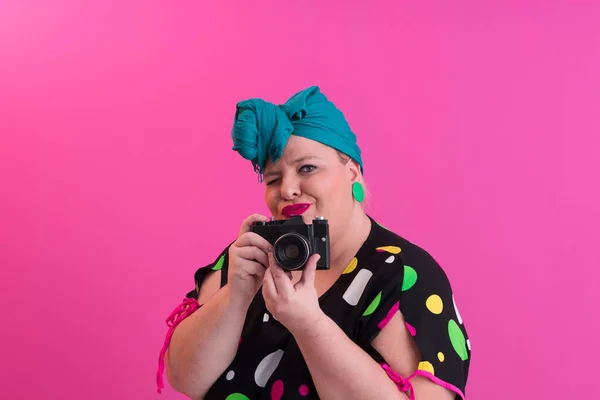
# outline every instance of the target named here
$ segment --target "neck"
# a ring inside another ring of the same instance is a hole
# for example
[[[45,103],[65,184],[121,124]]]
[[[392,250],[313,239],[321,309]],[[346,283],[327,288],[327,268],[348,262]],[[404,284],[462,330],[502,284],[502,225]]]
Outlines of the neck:
[[[360,205],[355,205],[352,214],[343,230],[342,234],[336,242],[332,244],[330,251],[331,263],[331,269],[339,272],[343,271],[367,238],[371,229],[371,221]]]

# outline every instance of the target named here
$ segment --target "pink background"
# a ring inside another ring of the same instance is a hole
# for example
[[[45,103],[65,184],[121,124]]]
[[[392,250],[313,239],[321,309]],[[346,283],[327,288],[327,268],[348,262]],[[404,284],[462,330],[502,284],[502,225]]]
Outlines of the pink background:
[[[0,1],[0,296],[2,359],[0,366],[2,399],[181,399],[169,386],[161,397],[154,392],[157,358],[166,330],[164,319],[192,286],[194,269],[210,260],[232,239],[242,219],[252,212],[266,212],[262,192],[249,163],[234,154],[229,134],[236,101],[255,95],[280,103],[299,90],[316,83],[346,114],[363,148],[367,179],[374,197],[370,212],[385,225],[429,250],[448,272],[471,337],[473,360],[466,398],[492,400],[506,399],[588,398],[596,377],[599,329],[597,301],[599,166],[596,161],[600,120],[600,6],[587,2],[469,2],[458,5],[388,1],[367,7],[362,1],[236,2],[217,0],[196,2],[70,1]]]

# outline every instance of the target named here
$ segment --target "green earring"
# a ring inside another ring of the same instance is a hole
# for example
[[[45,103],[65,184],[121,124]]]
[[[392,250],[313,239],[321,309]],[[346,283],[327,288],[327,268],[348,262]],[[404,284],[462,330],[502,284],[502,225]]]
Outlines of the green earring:
[[[354,182],[352,185],[352,193],[355,200],[360,203],[364,200],[364,191],[363,187],[360,182]]]

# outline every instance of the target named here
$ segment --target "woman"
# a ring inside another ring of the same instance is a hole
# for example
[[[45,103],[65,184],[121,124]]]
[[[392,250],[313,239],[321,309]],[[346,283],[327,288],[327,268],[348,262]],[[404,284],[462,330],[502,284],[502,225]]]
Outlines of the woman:
[[[284,220],[299,214],[308,225],[319,216],[325,217],[329,225],[329,268],[316,270],[319,254],[312,255],[302,270],[286,271],[274,260],[271,243],[251,230],[254,223],[267,220],[267,216],[253,215],[243,221],[237,237],[212,263],[195,273],[196,287],[166,321],[170,327],[159,361],[158,383],[161,390],[163,361],[166,365],[168,380],[175,389],[194,399],[221,399],[234,400],[257,399],[402,399],[445,400],[463,398],[470,362],[470,349],[465,328],[455,304],[451,286],[444,271],[426,251],[381,226],[364,211],[363,167],[360,149],[342,113],[314,86],[296,94],[283,105],[277,106],[259,99],[246,100],[238,103],[232,135],[235,151],[252,162],[265,186],[265,200],[273,219]]]

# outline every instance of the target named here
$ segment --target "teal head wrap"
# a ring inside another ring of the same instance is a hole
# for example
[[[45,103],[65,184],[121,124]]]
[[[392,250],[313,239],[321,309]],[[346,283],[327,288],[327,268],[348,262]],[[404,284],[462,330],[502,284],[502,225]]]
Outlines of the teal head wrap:
[[[276,105],[261,99],[254,98],[242,101],[237,104],[234,123],[231,133],[234,145],[233,150],[237,151],[242,157],[252,162],[254,169],[261,178],[266,164],[270,157],[274,163],[282,156],[285,145],[292,134],[310,139],[329,146],[349,156],[359,164],[363,173],[364,171],[360,150],[356,142],[356,136],[351,130],[342,112],[320,92],[319,86],[312,86],[293,95],[288,101],[281,105]]]

